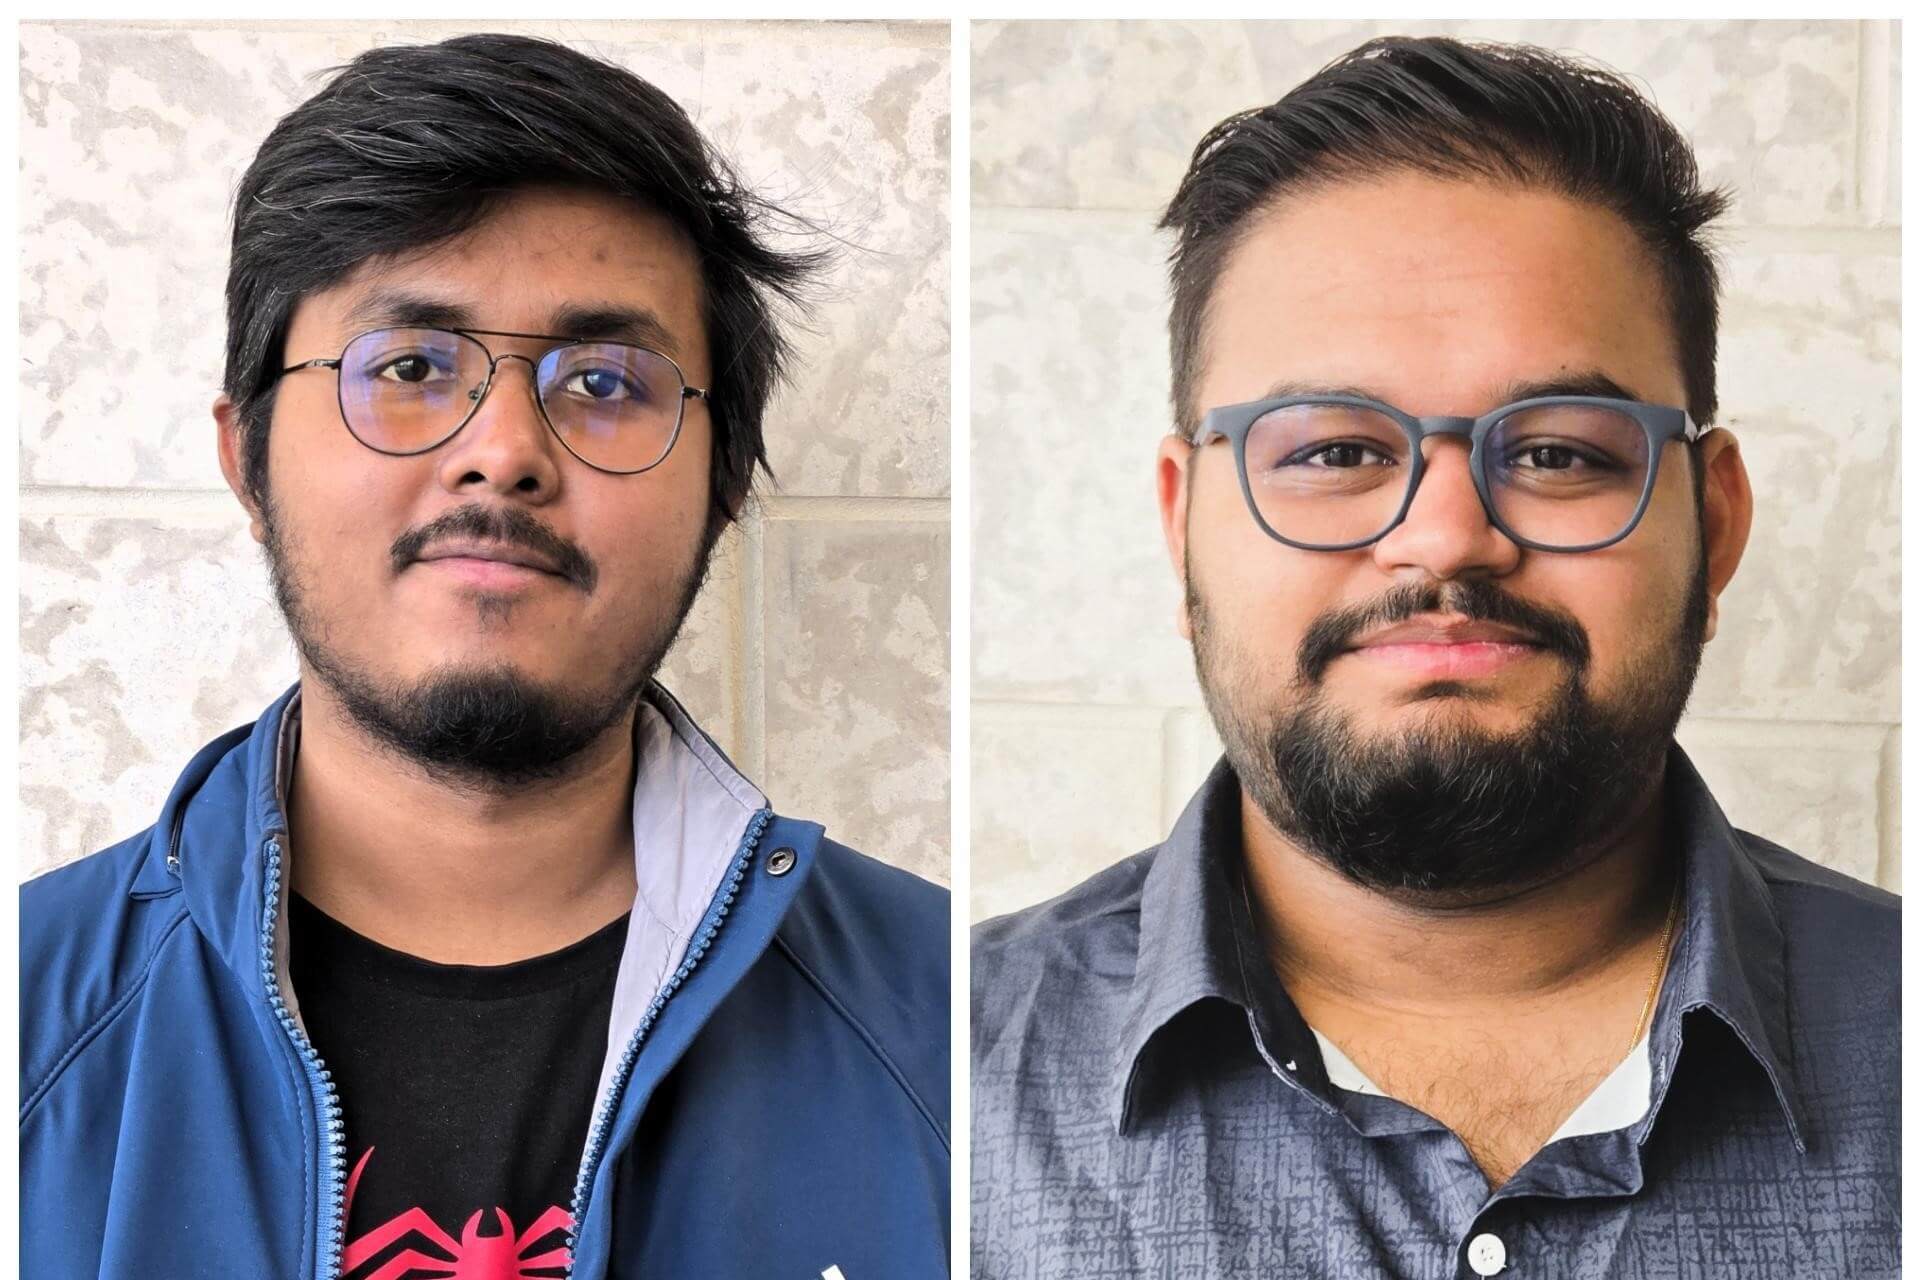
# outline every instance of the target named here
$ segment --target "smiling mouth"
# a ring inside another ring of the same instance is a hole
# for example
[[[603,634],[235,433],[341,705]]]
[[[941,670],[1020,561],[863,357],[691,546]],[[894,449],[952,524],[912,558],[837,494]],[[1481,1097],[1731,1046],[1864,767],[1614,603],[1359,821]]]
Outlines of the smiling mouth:
[[[1348,650],[1345,655],[1410,675],[1435,679],[1464,679],[1494,675],[1517,663],[1547,652],[1541,645],[1517,640],[1468,639],[1444,641],[1422,639],[1373,643]]]

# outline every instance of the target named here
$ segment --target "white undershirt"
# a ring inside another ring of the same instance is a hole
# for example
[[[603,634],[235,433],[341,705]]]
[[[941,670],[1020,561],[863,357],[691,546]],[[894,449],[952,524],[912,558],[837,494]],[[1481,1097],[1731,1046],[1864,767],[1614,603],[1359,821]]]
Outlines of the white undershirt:
[[[1626,1058],[1591,1092],[1543,1146],[1565,1138],[1621,1130],[1643,1118],[1651,1105],[1651,1070],[1648,1037],[1643,1037]],[[1342,1050],[1320,1032],[1309,1027],[1319,1045],[1330,1084],[1349,1092],[1385,1097],[1391,1096],[1372,1082]]]

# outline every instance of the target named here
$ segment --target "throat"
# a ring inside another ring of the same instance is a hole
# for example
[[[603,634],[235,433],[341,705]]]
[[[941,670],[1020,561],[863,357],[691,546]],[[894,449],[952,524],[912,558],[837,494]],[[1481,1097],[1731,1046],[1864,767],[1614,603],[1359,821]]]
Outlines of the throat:
[[[1547,1040],[1511,1036],[1492,1029],[1460,1028],[1450,1035],[1391,1036],[1350,1027],[1345,1043],[1316,1026],[1333,1047],[1328,1070],[1338,1088],[1362,1083],[1351,1076],[1356,1071],[1373,1090],[1412,1107],[1448,1128],[1460,1141],[1494,1190],[1501,1186],[1550,1141],[1585,1104],[1594,1103],[1600,1128],[1625,1127],[1645,1112],[1645,1080],[1631,1068],[1638,1046],[1622,1057],[1619,1040],[1580,1035],[1575,1028]],[[1349,1060],[1339,1065],[1334,1053]]]
[[[321,911],[366,938],[415,957],[445,964],[500,965],[552,952],[595,933],[630,909],[636,892],[633,817],[635,758],[628,735],[589,771],[512,801],[466,795],[400,769],[364,751],[332,721],[309,714],[300,726],[282,800],[289,828],[286,850],[292,887]]]

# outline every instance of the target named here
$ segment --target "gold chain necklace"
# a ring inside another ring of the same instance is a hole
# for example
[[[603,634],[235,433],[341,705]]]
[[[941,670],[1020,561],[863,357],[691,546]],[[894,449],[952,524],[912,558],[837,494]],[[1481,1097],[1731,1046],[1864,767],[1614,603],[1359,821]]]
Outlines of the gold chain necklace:
[[[1623,1059],[1632,1053],[1646,1030],[1668,962],[1673,931],[1677,918],[1681,895],[1681,878],[1676,870],[1674,887],[1661,937],[1659,952],[1640,1015],[1637,1019]]]

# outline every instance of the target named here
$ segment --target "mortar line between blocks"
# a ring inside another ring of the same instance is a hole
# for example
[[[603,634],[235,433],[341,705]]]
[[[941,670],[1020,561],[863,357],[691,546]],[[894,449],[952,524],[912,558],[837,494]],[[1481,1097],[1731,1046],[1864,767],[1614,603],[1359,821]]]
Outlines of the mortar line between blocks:
[[[766,739],[766,686],[767,682],[764,585],[765,527],[760,511],[752,509],[743,522],[743,552],[741,570],[741,597],[742,695],[740,709],[745,753],[752,776],[763,787],[771,786],[765,772],[768,755]]]
[[[874,497],[839,495],[789,495],[769,494],[759,500],[767,518],[787,520],[898,521],[944,522],[950,517],[950,500],[945,497]]]
[[[1879,844],[1874,881],[1879,886],[1899,893],[1901,848],[1898,826],[1898,800],[1900,783],[1898,753],[1899,725],[1888,726],[1880,746],[1876,795],[1876,832]]]
[[[1867,19],[1859,22],[1858,61],[1855,109],[1855,207],[1861,223],[1871,226],[1882,226],[1886,211],[1889,161],[1888,128],[1891,65],[1890,34],[1885,20]]]
[[[725,627],[724,670],[726,711],[731,740],[728,745],[733,754],[743,760],[749,758],[746,747],[748,736],[745,721],[745,639],[747,628],[745,593],[745,565],[747,550],[743,528],[737,528],[724,536],[723,547],[726,560],[719,568],[730,575],[725,581]]]
[[[169,489],[165,488],[23,485],[19,492],[21,518],[64,516],[119,518],[163,517],[232,518],[236,523],[245,521],[245,512],[227,489]]]

